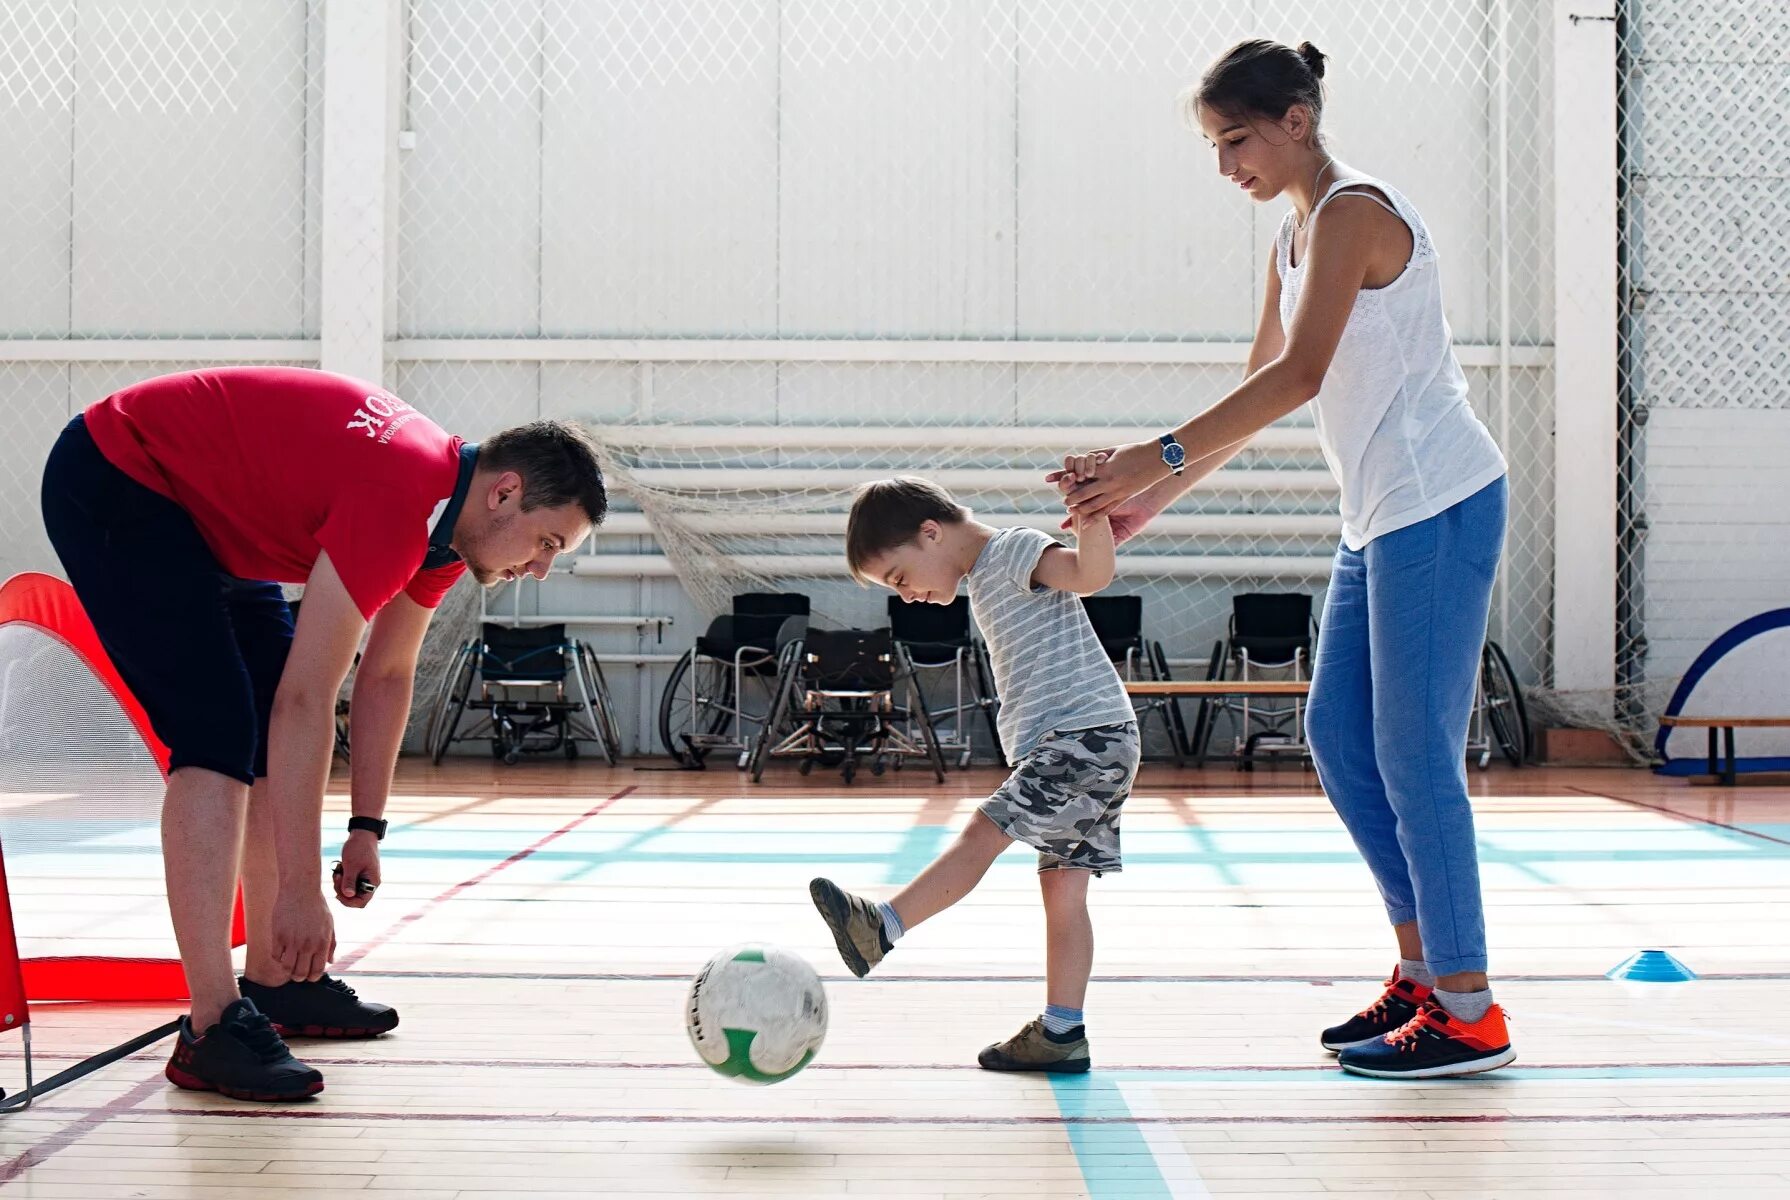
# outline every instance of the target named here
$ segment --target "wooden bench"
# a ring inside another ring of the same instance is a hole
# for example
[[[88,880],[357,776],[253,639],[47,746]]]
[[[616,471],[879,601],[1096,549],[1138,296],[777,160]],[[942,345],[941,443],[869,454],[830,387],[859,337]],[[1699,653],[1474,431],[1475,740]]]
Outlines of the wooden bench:
[[[1234,696],[1291,697],[1303,698],[1309,695],[1311,682],[1295,680],[1209,680],[1187,681],[1163,680],[1126,680],[1123,687],[1130,696],[1218,699]],[[1204,738],[1196,726],[1195,737],[1202,745],[1188,747],[1195,754],[1195,766],[1204,766]],[[1180,767],[1185,761],[1183,749],[1178,745],[1173,747],[1175,764]],[[1303,730],[1295,729],[1294,744],[1303,746]]]
[[[1662,726],[1685,728],[1705,728],[1708,732],[1708,773],[1718,779],[1723,786],[1733,786],[1736,782],[1736,754],[1734,740],[1736,728],[1790,728],[1790,716],[1762,717],[1691,716],[1683,714],[1662,716],[1659,721]],[[1721,753],[1718,755],[1718,732],[1722,738]]]
[[[1163,681],[1133,680],[1124,682],[1125,691],[1130,695],[1217,697],[1240,695],[1285,696],[1308,696],[1310,689],[1309,681],[1280,680],[1276,681],[1237,681],[1214,680],[1192,681]]]

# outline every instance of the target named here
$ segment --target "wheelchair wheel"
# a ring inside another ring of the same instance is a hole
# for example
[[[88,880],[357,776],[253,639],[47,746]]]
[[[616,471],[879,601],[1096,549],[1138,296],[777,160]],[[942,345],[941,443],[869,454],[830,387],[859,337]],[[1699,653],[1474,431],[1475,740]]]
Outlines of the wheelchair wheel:
[[[1512,766],[1523,766],[1529,759],[1531,751],[1528,715],[1520,687],[1507,657],[1498,644],[1488,639],[1482,652],[1481,680],[1488,723],[1501,752]]]
[[[696,656],[693,649],[684,654],[674,666],[661,697],[659,716],[659,735],[662,746],[683,767],[700,767],[708,752],[708,747],[688,745],[684,735],[718,735],[728,727],[734,702],[732,670],[718,660]]]
[[[620,737],[614,716],[607,684],[595,655],[586,644],[578,643],[578,665],[582,674],[582,682],[601,743],[603,756],[608,766],[615,766],[620,752]]]
[[[425,745],[434,765],[440,765],[453,740],[464,714],[477,664],[475,652],[477,642],[468,642],[459,649],[443,676],[443,680],[425,737]]]

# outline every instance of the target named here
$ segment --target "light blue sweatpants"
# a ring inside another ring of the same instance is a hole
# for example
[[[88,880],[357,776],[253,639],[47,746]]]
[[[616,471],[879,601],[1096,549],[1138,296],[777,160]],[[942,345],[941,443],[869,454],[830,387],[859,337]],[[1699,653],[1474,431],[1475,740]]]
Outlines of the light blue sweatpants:
[[[1392,924],[1417,920],[1429,969],[1438,975],[1488,969],[1474,826],[1466,785],[1465,744],[1493,585],[1503,545],[1507,510],[1507,481],[1502,478],[1432,518],[1378,537],[1358,552],[1338,547],[1319,634],[1306,722],[1308,739],[1322,785],[1376,879]]]

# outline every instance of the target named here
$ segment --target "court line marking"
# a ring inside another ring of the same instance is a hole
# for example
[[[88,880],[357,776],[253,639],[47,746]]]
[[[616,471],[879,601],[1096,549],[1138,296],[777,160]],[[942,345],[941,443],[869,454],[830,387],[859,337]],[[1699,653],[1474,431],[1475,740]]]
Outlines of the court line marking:
[[[1208,1200],[1211,1194],[1183,1140],[1175,1136],[1173,1131],[1155,1123],[1141,1125],[1140,1131],[1163,1189],[1172,1200]],[[1155,1097],[1153,1083],[1119,1083],[1118,1090],[1134,1116],[1150,1122],[1158,1121],[1164,1115]],[[1084,1163],[1083,1172],[1086,1180],[1087,1169]]]
[[[921,1116],[780,1114],[772,1115],[661,1113],[614,1114],[360,1110],[329,1109],[320,1105],[310,1109],[244,1108],[198,1108],[136,1109],[127,1113],[133,1120],[211,1118],[240,1120],[285,1119],[394,1123],[401,1122],[489,1124],[807,1126],[1068,1127],[1082,1125],[1158,1125],[1166,1127],[1234,1126],[1625,1124],[1750,1123],[1790,1121],[1790,1110],[1683,1111],[1679,1112],[1631,1111],[1606,1113],[1460,1114],[1413,1113],[1397,1114],[1218,1115],[1145,1117],[1099,1114],[1080,1116],[1048,1115],[990,1116],[979,1114],[942,1114]],[[90,1110],[46,1106],[33,1111],[82,1114]],[[1426,1086],[1448,1081],[1424,1080]]]
[[[446,889],[333,963],[339,971],[345,972],[408,927],[455,897],[485,881],[510,866],[525,860],[638,789],[636,785],[629,785],[614,793],[580,815],[570,820],[523,849]]]
[[[105,1104],[89,1108],[35,1105],[21,1112],[76,1113],[81,1114],[76,1120],[23,1151],[0,1168],[0,1185],[12,1182],[28,1170],[58,1153],[75,1145],[101,1126],[122,1116],[166,1084],[159,1074],[141,1082]]]
[[[1507,1068],[1499,1073],[1502,1077],[1537,1078],[1578,1074],[1585,1078],[1607,1078],[1612,1070],[1624,1078],[1648,1076],[1694,1078],[1740,1074],[1790,1078],[1790,1060],[1737,1062],[1583,1063],[1546,1063]],[[533,1070],[622,1071],[705,1071],[709,1068],[696,1061],[663,1061],[655,1062],[565,1059],[321,1057],[307,1053],[304,1062],[325,1066],[508,1068]],[[1303,1075],[1351,1079],[1335,1065],[1303,1063],[1299,1064],[1227,1064],[1198,1067],[1150,1064],[1102,1066],[1102,1076],[1193,1075],[1206,1082],[1245,1078]],[[816,1062],[804,1069],[809,1072],[878,1072],[901,1071],[983,1073],[984,1068],[968,1063],[842,1063]]]
[[[646,983],[688,982],[692,977],[689,972],[592,972],[448,971],[392,968],[358,971],[360,978],[487,980],[503,982],[601,982]],[[1341,984],[1384,984],[1385,974],[1342,975],[1323,978],[1296,975],[1096,974],[1090,980],[1102,984],[1151,984],[1180,983],[1242,985],[1280,984],[1325,987]],[[824,982],[848,984],[983,983],[1044,983],[1044,975],[944,974],[880,974],[867,982],[845,974],[821,974]],[[1604,974],[1499,974],[1495,977],[1500,982],[1582,984],[1609,984]],[[1790,980],[1790,972],[1699,972],[1698,982],[1781,982]]]
[[[1790,846],[1790,840],[1743,826],[1735,825],[1641,800],[1609,794],[1572,785],[1566,785],[1568,790],[1584,795],[1608,800],[1664,815],[1684,823],[1713,827],[1744,836],[1784,846]]]

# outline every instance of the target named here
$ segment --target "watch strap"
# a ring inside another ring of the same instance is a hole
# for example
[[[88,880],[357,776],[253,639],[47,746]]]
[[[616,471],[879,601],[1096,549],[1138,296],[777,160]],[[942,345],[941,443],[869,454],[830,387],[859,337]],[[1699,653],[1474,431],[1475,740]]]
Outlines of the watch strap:
[[[364,831],[373,833],[376,839],[383,842],[389,823],[385,820],[359,816],[351,816],[347,824],[348,832]]]

